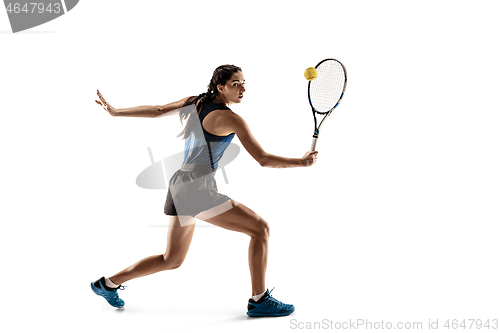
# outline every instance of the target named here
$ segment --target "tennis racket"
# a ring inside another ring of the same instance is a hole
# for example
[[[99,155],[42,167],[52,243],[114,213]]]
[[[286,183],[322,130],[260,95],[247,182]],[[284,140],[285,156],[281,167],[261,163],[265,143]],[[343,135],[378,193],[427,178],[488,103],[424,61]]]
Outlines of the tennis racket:
[[[315,128],[311,147],[310,151],[315,151],[316,144],[319,136],[319,132],[322,125],[325,120],[338,105],[343,97],[347,81],[347,75],[344,65],[339,61],[335,59],[325,59],[318,63],[316,67],[317,73],[317,78],[308,82],[308,98],[312,109],[314,120],[314,124]],[[318,122],[317,115],[322,115],[323,117],[318,127]]]

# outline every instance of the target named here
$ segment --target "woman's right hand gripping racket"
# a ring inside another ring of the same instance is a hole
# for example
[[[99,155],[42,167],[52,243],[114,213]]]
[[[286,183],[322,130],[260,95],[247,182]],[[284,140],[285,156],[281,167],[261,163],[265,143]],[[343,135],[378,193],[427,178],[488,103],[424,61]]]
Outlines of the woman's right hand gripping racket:
[[[308,86],[308,98],[313,112],[315,129],[310,151],[315,151],[316,143],[318,139],[320,128],[325,120],[339,104],[344,94],[347,81],[347,75],[344,65],[339,61],[335,59],[324,59],[315,68],[317,72],[317,77],[313,80],[309,81]],[[318,127],[317,115],[324,115]]]

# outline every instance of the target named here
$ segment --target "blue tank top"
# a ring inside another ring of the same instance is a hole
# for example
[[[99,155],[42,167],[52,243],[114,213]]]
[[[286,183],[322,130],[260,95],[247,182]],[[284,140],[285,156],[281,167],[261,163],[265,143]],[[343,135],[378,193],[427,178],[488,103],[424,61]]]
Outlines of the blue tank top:
[[[220,136],[209,133],[203,127],[202,123],[206,116],[211,112],[215,110],[231,110],[227,106],[210,101],[203,104],[199,116],[199,123],[197,123],[190,135],[186,140],[185,144],[184,163],[187,164],[204,165],[208,166],[209,165],[214,169],[218,169],[218,163],[226,149],[235,135],[235,133],[225,136]],[[197,116],[197,110],[194,108],[195,113],[190,116]]]

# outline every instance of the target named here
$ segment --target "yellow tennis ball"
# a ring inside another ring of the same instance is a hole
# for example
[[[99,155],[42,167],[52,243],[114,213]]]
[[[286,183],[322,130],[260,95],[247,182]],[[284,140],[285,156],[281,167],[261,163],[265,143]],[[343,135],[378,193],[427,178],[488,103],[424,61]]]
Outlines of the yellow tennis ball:
[[[317,78],[317,71],[314,67],[310,67],[305,70],[304,75],[307,80],[311,81]]]

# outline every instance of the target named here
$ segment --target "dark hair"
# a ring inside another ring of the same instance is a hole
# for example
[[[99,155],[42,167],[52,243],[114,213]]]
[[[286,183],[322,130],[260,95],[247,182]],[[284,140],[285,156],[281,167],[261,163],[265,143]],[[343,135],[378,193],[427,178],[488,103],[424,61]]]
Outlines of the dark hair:
[[[222,65],[215,69],[215,70],[208,86],[207,87],[207,91],[197,96],[193,96],[189,98],[182,107],[194,104],[196,105],[197,115],[199,115],[201,110],[202,106],[205,102],[213,100],[217,95],[218,90],[217,89],[217,85],[225,85],[230,79],[235,72],[242,71],[240,67],[233,65]],[[192,131],[193,122],[199,119],[190,119],[193,117],[189,117],[190,109],[188,108],[184,108],[180,110],[179,115],[181,123],[187,118],[189,118],[184,129],[177,137],[183,136],[183,139],[187,139]]]

